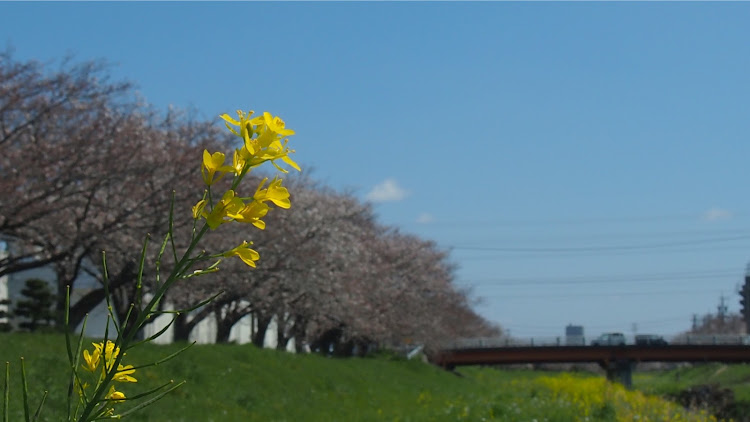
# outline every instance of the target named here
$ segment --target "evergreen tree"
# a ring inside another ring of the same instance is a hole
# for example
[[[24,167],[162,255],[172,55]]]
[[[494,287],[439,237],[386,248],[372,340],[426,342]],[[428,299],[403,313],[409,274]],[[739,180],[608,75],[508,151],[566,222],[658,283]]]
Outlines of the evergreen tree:
[[[30,279],[25,282],[25,286],[21,291],[21,295],[26,298],[18,301],[14,310],[15,316],[27,319],[19,323],[19,327],[31,331],[35,331],[41,326],[51,326],[54,319],[52,307],[55,302],[55,298],[47,282],[39,279]]]
[[[9,309],[10,301],[6,299],[2,299],[4,300],[0,300],[0,332],[6,332],[10,331],[12,327],[9,322],[9,319],[11,316],[10,312],[6,311]]]

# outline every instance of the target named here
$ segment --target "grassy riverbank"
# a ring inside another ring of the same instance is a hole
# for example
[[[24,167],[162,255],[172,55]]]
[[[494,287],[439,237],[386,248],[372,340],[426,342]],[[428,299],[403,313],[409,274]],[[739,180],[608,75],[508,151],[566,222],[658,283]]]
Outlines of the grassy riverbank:
[[[692,413],[661,399],[608,383],[599,375],[478,368],[461,368],[458,376],[427,364],[383,356],[361,359],[334,359],[313,355],[298,355],[258,349],[250,345],[196,345],[179,358],[155,367],[145,368],[137,372],[138,383],[123,385],[123,391],[130,396],[171,379],[178,381],[187,380],[186,384],[151,407],[127,420],[138,421],[434,421],[578,421],[588,417],[589,421],[631,421],[636,416],[653,421],[703,421],[712,419],[704,414]],[[62,335],[0,334],[0,361],[10,361],[12,370],[11,421],[21,420],[21,399],[18,387],[19,357],[24,355],[30,380],[29,389],[36,401],[44,389],[50,389],[44,420],[59,421],[58,413],[64,408],[66,362]],[[177,350],[179,345],[162,346],[148,345],[129,352],[127,362],[135,364],[156,360]],[[645,380],[638,379],[637,384],[645,384]]]

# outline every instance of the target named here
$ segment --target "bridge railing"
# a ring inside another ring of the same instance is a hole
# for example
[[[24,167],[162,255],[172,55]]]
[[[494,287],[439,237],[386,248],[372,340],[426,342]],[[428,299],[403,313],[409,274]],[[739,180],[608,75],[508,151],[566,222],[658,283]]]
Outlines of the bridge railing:
[[[559,336],[555,337],[536,337],[526,338],[504,337],[488,337],[459,339],[445,344],[444,348],[449,349],[487,348],[508,347],[563,346],[588,346],[595,337],[589,338],[581,336]],[[750,335],[694,335],[680,335],[665,339],[669,345],[750,345]],[[636,343],[630,335],[625,344],[632,345]]]
[[[679,335],[674,337],[670,340],[670,344],[701,345],[750,345],[750,336],[746,335],[696,335],[693,334],[689,335]]]
[[[583,338],[572,341],[562,336],[556,337],[539,337],[525,338],[503,337],[491,337],[464,339],[460,339],[447,346],[454,348],[484,348],[507,347],[522,347],[545,346],[582,346],[586,344]]]

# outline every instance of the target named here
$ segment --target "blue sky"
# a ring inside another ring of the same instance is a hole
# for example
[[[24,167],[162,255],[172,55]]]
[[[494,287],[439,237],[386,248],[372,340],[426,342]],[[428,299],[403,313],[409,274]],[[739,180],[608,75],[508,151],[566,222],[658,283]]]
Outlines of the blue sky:
[[[136,82],[141,96],[158,107],[195,108],[204,119],[241,108],[281,115],[295,131],[296,160],[321,181],[374,202],[381,222],[434,241],[451,252],[460,286],[472,287],[481,314],[519,336],[561,336],[567,323],[584,325],[587,336],[606,331],[672,334],[689,329],[692,315],[714,312],[723,294],[730,312],[739,312],[737,291],[750,256],[750,145],[747,140],[750,129],[750,3],[421,3],[4,3],[0,4],[0,43],[13,48],[18,59],[54,60],[72,52],[78,60],[103,58],[113,63],[112,76]]]

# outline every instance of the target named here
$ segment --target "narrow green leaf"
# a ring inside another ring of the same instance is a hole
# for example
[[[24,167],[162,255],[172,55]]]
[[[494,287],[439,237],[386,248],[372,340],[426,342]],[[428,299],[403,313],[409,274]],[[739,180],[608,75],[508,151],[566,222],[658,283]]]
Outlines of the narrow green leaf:
[[[168,234],[170,238],[171,242],[172,249],[175,262],[179,261],[178,260],[177,251],[176,246],[174,240],[174,206],[176,193],[173,189],[172,196],[170,205],[169,218]]]
[[[118,415],[114,415],[110,417],[98,418],[99,419],[120,419],[141,409],[154,403],[162,398],[166,395],[178,388],[186,382],[184,381],[179,383],[173,387],[151,399],[143,402],[136,406]]]
[[[211,302],[219,296],[225,293],[222,291],[204,300],[190,308],[180,310],[179,312],[184,313],[188,313],[202,307]]]
[[[23,398],[24,416],[26,422],[30,422],[30,414],[28,402],[28,393],[27,380],[25,370],[24,359],[23,357],[20,359],[21,363],[21,367],[22,389]]]
[[[113,313],[113,309],[111,301],[111,294],[109,288],[109,282],[107,265],[106,260],[106,255],[105,251],[102,251],[102,266],[103,270],[102,277],[103,287],[105,291],[105,298],[107,305],[108,312],[110,315]],[[113,317],[113,323],[119,335],[121,331],[122,325],[118,325],[118,321]]]
[[[143,290],[142,288],[143,274],[145,263],[148,243],[150,239],[150,234],[147,234],[144,240],[140,259],[139,268],[138,274],[136,282],[136,289],[135,296],[136,312],[140,312],[143,300]],[[135,327],[136,330],[140,327]]]
[[[9,422],[9,386],[10,368],[9,370],[10,363],[6,361],[6,366],[4,386],[3,410],[3,422]]]
[[[139,369],[158,365],[166,362],[174,358],[182,353],[197,343],[193,342],[179,350],[155,362],[147,364],[135,366],[131,369]]]
[[[167,325],[151,336],[145,339],[135,343],[129,346],[129,350],[141,344],[147,343],[152,341],[160,336],[166,332],[172,325],[175,321],[177,317],[176,316],[172,318],[172,319]]]
[[[124,401],[130,401],[137,400],[141,398],[149,396],[168,386],[175,383],[173,382],[175,381],[170,381],[160,386],[146,392],[135,395],[131,397],[127,397]]]
[[[70,416],[72,403],[71,403],[73,384],[75,377],[75,365],[71,342],[71,330],[69,325],[70,301],[70,285],[66,285],[65,311],[64,323],[66,350],[68,355],[68,359],[71,369],[73,372],[71,376],[71,383],[69,386],[67,398],[67,408],[68,420],[70,420]]]
[[[88,318],[88,314],[86,314],[83,319],[81,332],[79,335],[78,341],[73,361],[71,362],[72,366],[71,367],[72,375],[69,387],[68,396],[68,416],[70,421],[70,414],[71,402],[77,380],[81,384],[78,374],[78,369],[83,348],[84,335]],[[85,392],[82,392],[85,400],[86,398]],[[80,405],[80,402],[77,407]]]
[[[48,391],[44,391],[42,398],[38,407],[32,419],[32,422],[36,422],[40,415],[44,404],[48,394]]]
[[[167,245],[172,234],[167,233],[163,241],[155,262],[155,277],[157,290],[160,285],[161,279],[160,273],[161,265],[161,261]]]

